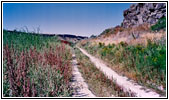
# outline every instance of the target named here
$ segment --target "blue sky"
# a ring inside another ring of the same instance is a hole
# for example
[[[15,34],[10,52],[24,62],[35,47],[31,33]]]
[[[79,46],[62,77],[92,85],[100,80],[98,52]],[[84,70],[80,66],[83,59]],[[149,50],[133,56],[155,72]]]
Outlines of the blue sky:
[[[123,12],[124,10],[129,8],[131,4],[129,3],[3,3],[3,28],[6,29],[13,30],[17,28],[17,29],[21,29],[22,27],[27,26],[29,30],[29,31],[33,31],[33,28],[36,28],[40,26],[40,28],[41,32],[45,33],[54,34],[72,34],[76,35],[89,36],[93,34],[98,36],[101,32],[107,28],[113,27],[117,25],[120,25],[123,19]]]

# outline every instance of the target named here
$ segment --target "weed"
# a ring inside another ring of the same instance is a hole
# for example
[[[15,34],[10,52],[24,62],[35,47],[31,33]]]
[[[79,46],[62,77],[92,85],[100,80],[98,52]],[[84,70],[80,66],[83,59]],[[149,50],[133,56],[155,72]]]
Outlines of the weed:
[[[6,97],[33,97],[66,96],[71,96],[72,92],[71,88],[70,87],[70,83],[69,83],[72,76],[71,61],[71,55],[70,51],[67,46],[63,45],[65,44],[60,44],[56,37],[43,37],[43,36],[24,33],[9,33],[5,30],[3,36],[4,40],[3,49],[3,95]]]

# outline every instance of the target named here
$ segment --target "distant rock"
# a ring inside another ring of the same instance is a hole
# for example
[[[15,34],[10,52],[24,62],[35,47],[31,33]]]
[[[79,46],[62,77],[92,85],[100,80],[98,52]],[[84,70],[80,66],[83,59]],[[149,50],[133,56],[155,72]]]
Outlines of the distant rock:
[[[95,35],[91,35],[90,38],[96,38],[98,36]]]
[[[124,28],[132,27],[133,26],[137,26],[144,23],[153,24],[155,24],[158,20],[159,19],[165,16],[166,16],[166,4],[164,3],[137,3],[139,4],[134,4],[130,6],[131,7],[123,12],[124,19],[121,25]]]
[[[75,43],[80,40],[89,38],[84,36],[79,36],[67,34],[58,34],[57,36],[62,40],[64,40]]]

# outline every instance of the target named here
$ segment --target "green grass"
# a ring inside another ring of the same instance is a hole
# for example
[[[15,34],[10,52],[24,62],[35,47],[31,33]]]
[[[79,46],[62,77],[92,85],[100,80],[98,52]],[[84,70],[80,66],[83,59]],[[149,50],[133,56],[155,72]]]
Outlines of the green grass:
[[[70,86],[71,76],[72,78],[71,59],[72,55],[70,51],[70,47],[66,45],[60,43],[60,41],[56,38],[58,37],[47,37],[39,35],[35,35],[30,33],[19,32],[19,33],[14,32],[10,33],[5,30],[3,32],[3,96],[6,97],[56,97],[65,96],[67,97],[72,95],[72,90]]]
[[[126,43],[122,42],[117,45],[113,44],[109,44],[108,46],[103,45],[105,44],[100,43],[97,45],[90,45],[90,43],[86,43],[86,45],[82,47],[84,48],[90,53],[100,58],[106,62],[112,69],[123,75],[125,75],[130,78],[136,81],[141,84],[146,85],[149,87],[150,87],[154,88],[158,90],[157,87],[162,85],[165,90],[166,88],[166,47],[165,40],[163,39],[159,41],[150,41],[149,39],[147,46],[142,45],[140,44],[133,46]]]
[[[20,50],[27,50],[34,47],[38,50],[42,50],[44,48],[49,48],[52,43],[56,44],[55,45],[59,44],[60,41],[58,40],[57,36],[50,37],[46,37],[39,34],[35,34],[23,32],[8,32],[5,30],[3,30],[3,45],[8,44],[10,47],[11,45],[12,44],[14,48],[16,48]]]

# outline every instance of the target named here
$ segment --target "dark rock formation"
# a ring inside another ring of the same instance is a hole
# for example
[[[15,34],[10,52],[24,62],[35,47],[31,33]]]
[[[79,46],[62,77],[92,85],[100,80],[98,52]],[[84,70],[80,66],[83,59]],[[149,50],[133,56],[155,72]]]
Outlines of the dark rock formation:
[[[89,38],[84,36],[79,36],[67,34],[58,34],[57,37],[58,35],[59,39],[71,42],[75,43],[79,41],[80,40]]]
[[[166,16],[166,4],[164,3],[137,3],[139,4],[135,4],[131,5],[129,9],[125,10],[123,14],[124,18],[123,22],[122,23],[122,27],[126,28],[139,25],[145,23],[151,24],[155,24],[158,20],[159,19],[165,16]]]

